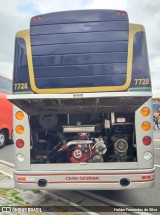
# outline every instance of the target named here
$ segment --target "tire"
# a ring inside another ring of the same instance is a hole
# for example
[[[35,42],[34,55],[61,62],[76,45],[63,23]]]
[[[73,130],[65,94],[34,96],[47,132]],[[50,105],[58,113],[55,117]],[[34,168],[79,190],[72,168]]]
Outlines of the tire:
[[[6,143],[6,136],[4,132],[2,131],[0,131],[0,149],[3,148]]]
[[[11,138],[10,140],[9,138],[7,143],[12,144],[14,143],[13,136],[13,132],[12,130]]]

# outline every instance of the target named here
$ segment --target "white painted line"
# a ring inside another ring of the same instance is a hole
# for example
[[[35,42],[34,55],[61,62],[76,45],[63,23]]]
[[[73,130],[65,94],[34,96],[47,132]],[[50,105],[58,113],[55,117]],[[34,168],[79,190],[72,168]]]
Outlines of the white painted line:
[[[1,163],[14,168],[14,164],[8,162],[3,160],[0,160],[0,164]]]
[[[160,150],[160,148],[155,148],[153,149]]]
[[[14,168],[14,165],[11,163],[7,162],[3,160],[0,160],[0,164],[5,165],[3,166],[7,166],[13,168]],[[0,170],[0,172],[12,178],[13,178],[13,175],[6,172],[7,171]]]
[[[160,167],[160,165],[153,165],[156,167]]]
[[[113,201],[115,200],[108,199],[108,198],[97,195],[91,192],[85,191],[77,191],[80,193],[90,196],[92,198],[94,198],[104,202],[107,204],[109,203],[110,204],[114,206],[119,207],[119,206],[122,207],[126,207],[130,208],[130,207],[130,206],[123,204],[119,202]],[[151,213],[143,212],[144,215],[151,215]],[[136,214],[142,215],[142,212],[133,212]],[[134,208],[134,206],[131,207],[132,208]]]
[[[12,178],[13,178],[13,175],[10,174],[4,171],[0,170],[1,173],[6,175]]]
[[[88,214],[91,215],[100,215],[100,214],[95,212],[89,211],[87,210],[89,209],[87,209],[82,206],[72,202],[66,199],[61,197],[61,196],[53,194],[52,192],[41,190],[43,192],[50,195],[55,198],[58,199],[60,199],[66,203],[74,207],[77,207],[81,209],[82,211],[83,213],[83,211]]]
[[[87,195],[91,197],[95,197],[94,198],[104,202],[107,203],[111,204],[112,205],[116,205],[117,207],[117,203],[118,203],[118,206],[124,206],[124,207],[128,206],[121,203],[115,201],[113,200],[108,199],[108,198],[97,195],[91,192],[85,191],[77,191],[80,193]]]

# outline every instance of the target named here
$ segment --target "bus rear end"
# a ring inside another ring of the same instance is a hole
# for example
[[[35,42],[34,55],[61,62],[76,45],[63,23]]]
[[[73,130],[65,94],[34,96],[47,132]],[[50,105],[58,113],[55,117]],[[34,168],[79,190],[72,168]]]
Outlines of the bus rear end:
[[[152,108],[150,75],[145,33],[143,25],[129,24],[127,13],[123,11],[103,10],[86,10],[84,11],[69,11],[40,15],[32,18],[30,31],[17,32],[15,52],[15,68],[13,90],[15,95],[7,97],[15,104],[14,110],[15,164],[14,178],[16,187],[20,189],[98,189],[122,189],[145,188],[153,186],[155,173],[154,166],[152,123]]]

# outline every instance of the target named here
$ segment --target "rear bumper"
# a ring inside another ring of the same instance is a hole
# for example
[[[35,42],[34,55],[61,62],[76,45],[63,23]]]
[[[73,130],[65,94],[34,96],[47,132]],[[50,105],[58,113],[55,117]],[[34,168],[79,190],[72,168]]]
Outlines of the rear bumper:
[[[155,173],[155,169],[142,169],[140,170],[116,170],[112,171],[108,170],[104,171],[87,171],[89,172],[81,171],[69,171],[65,172],[53,171],[14,171],[15,187],[19,189],[30,189],[63,190],[106,190],[104,189],[111,190],[118,190],[129,189],[146,188],[154,186]],[[46,183],[40,183],[44,181]],[[46,186],[40,186],[43,184]]]

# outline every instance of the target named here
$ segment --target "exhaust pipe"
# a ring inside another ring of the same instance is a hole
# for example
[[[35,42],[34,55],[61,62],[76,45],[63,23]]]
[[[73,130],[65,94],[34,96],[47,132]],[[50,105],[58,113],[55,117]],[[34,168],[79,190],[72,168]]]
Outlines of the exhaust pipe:
[[[40,179],[38,182],[38,186],[41,187],[45,187],[47,184],[47,180],[45,179]]]
[[[125,186],[124,187],[129,185],[130,184],[130,180],[126,178],[122,178],[120,181],[121,186]]]

